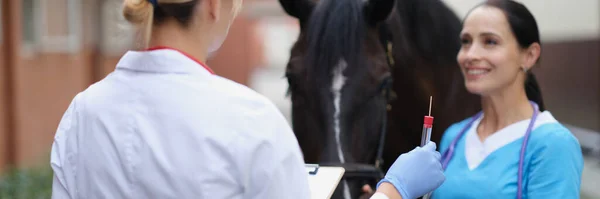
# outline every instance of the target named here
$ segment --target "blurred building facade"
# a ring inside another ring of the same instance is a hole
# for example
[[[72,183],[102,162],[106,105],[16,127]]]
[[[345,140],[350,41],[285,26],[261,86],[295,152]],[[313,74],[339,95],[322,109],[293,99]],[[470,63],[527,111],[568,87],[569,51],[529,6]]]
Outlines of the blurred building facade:
[[[133,31],[122,18],[120,7],[122,0],[51,0],[2,0],[0,12],[1,29],[0,46],[0,128],[0,172],[9,165],[26,166],[40,163],[45,164],[49,157],[49,152],[58,123],[72,98],[91,84],[102,79],[114,69],[116,63],[126,50],[134,48],[136,43]],[[558,119],[583,131],[600,132],[600,0],[580,0],[576,2],[560,0],[539,1],[525,1],[538,20],[542,32],[543,46],[541,68],[534,70],[540,82],[547,106]],[[242,15],[234,22],[227,39],[219,53],[207,63],[217,74],[249,86],[273,100],[289,119],[289,100],[284,96],[287,83],[283,78],[285,66],[289,57],[289,50],[298,33],[296,21],[284,13],[276,0],[245,0]],[[462,17],[478,0],[445,0]]]
[[[116,64],[125,51],[136,48],[135,32],[124,20],[121,14],[121,0],[54,0],[50,1],[46,0],[2,0],[0,6],[1,29],[0,46],[0,112],[0,164],[0,171],[12,165],[21,167],[47,163],[52,142],[58,123],[71,100],[77,93],[103,78],[114,69]],[[266,59],[263,50],[262,40],[257,29],[260,18],[242,15],[234,22],[227,39],[218,53],[206,63],[218,74],[247,86],[252,71],[256,68],[262,66]],[[246,0],[245,5],[255,2]],[[293,19],[288,19],[289,23],[294,23]]]

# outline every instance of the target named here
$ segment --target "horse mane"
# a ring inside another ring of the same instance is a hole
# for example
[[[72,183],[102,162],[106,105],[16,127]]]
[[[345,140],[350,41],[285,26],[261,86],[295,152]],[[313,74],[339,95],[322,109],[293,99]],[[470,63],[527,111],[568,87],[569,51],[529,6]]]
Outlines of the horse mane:
[[[361,62],[359,54],[363,49],[363,41],[366,34],[366,24],[363,17],[362,6],[362,1],[358,0],[321,0],[317,4],[310,17],[305,34],[307,43],[306,58],[305,64],[307,75],[309,86],[316,90],[329,89],[331,84],[332,74],[334,68],[338,63],[340,59],[344,59],[347,64],[344,75],[355,74],[360,70],[366,68]]]
[[[456,57],[461,45],[459,37],[462,27],[462,23],[456,14],[443,1],[437,0],[397,0],[393,16],[389,18],[387,24],[394,33],[393,36],[402,38],[394,38],[396,44],[400,41],[403,49],[401,54],[403,59],[414,57],[418,57],[423,60],[427,60],[429,66],[440,67],[450,67],[457,66]]]
[[[420,93],[427,96],[415,100],[426,100],[432,93],[437,99],[442,99],[437,106],[437,111],[451,111],[441,108],[463,105],[468,105],[472,97],[464,87],[464,81],[456,57],[461,47],[460,38],[460,33],[462,29],[462,21],[454,11],[445,3],[439,0],[396,0],[395,9],[385,24],[392,33],[394,48],[394,59],[396,64],[395,68],[402,70],[405,75],[396,73],[395,77],[402,76],[394,80],[407,83],[419,81],[428,83],[421,84]],[[444,89],[433,89],[435,88],[446,88]]]
[[[364,48],[364,40],[367,34],[368,28],[363,11],[363,0],[319,0],[312,12],[306,27],[305,37],[307,42],[306,59],[304,64],[306,68],[308,82],[312,88],[330,88],[333,68],[342,57],[348,65],[344,74],[350,78],[360,78],[360,76],[356,77],[357,73],[364,73],[367,68],[361,59],[360,53]],[[430,66],[438,68],[457,67],[456,56],[460,48],[459,35],[463,24],[458,17],[444,2],[437,0],[396,0],[395,8],[384,24],[392,33],[394,42],[396,63],[410,67],[415,64],[425,62]]]

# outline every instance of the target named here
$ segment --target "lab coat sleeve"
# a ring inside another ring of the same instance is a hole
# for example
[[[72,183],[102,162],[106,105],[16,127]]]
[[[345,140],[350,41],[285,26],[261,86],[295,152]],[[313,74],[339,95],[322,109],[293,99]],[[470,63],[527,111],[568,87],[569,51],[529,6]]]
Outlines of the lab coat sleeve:
[[[536,147],[534,149],[529,170],[529,175],[526,193],[528,198],[545,198],[549,199],[554,198],[558,199],[569,198],[579,198],[581,178],[583,167],[583,158],[579,142],[567,129],[549,134],[543,137],[543,142]]]
[[[64,199],[73,198],[72,190],[69,189],[69,180],[73,174],[69,172],[69,168],[71,168],[68,162],[68,155],[72,155],[74,151],[68,151],[67,146],[67,140],[76,129],[77,123],[76,115],[77,117],[76,102],[77,96],[71,103],[64,114],[58,126],[51,149],[51,158],[50,163],[54,173],[53,175],[52,192],[52,199]]]
[[[52,189],[52,199],[69,199],[71,198],[69,193],[67,190],[65,185],[61,181],[61,179],[65,179],[55,174],[53,178]]]
[[[308,188],[308,184],[306,170],[303,163],[299,160],[297,155],[293,154],[289,154],[283,159],[276,162],[272,162],[272,166],[266,168],[273,168],[268,172],[266,172],[266,180],[254,186],[257,192],[250,198],[277,198],[300,199],[305,199],[309,198],[310,191]]]
[[[267,198],[304,199],[310,198],[310,191],[308,185],[308,175],[306,171],[302,153],[296,138],[288,123],[274,105],[269,107],[267,117],[253,118],[253,126],[259,126],[263,132],[270,136],[256,146],[252,153],[251,173],[251,177],[249,185],[250,189],[247,198],[254,198],[258,199]]]

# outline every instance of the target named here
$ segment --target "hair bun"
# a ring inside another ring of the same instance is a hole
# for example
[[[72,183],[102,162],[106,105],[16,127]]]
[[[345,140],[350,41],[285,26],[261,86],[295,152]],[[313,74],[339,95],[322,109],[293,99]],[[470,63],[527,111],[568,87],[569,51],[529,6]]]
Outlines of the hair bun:
[[[127,21],[128,21],[134,25],[143,25],[147,23],[148,21],[152,20],[153,9],[153,5],[147,0],[124,0],[123,7],[123,15]]]

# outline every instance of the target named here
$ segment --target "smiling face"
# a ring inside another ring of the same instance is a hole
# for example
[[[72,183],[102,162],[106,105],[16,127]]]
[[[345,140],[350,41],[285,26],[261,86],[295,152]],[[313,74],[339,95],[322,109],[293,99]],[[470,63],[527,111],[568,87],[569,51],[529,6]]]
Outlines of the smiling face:
[[[526,59],[528,53],[520,47],[510,27],[505,14],[499,9],[487,6],[481,6],[473,10],[465,20],[461,34],[461,40],[462,46],[458,54],[457,59],[465,78],[465,84],[469,92],[480,95],[488,95],[503,89],[512,85],[518,85],[522,86],[524,82],[525,73],[522,71],[523,67],[530,68],[532,64],[529,64]]]

